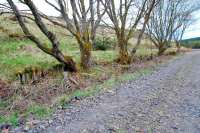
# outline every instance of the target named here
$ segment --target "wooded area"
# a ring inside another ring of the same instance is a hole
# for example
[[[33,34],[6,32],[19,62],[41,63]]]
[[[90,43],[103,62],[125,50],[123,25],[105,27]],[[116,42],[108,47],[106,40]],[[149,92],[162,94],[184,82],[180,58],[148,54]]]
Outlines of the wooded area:
[[[81,67],[87,70],[91,67],[92,57],[91,51],[92,51],[96,35],[96,30],[101,23],[115,31],[117,42],[119,49],[119,53],[116,61],[122,64],[129,64],[133,62],[134,56],[140,44],[143,34],[147,35],[159,50],[157,55],[161,55],[169,46],[174,39],[177,45],[180,41],[186,28],[191,24],[192,19],[191,14],[198,9],[198,7],[195,1],[191,2],[183,0],[120,0],[118,3],[113,0],[90,0],[86,1],[82,0],[74,1],[73,0],[67,1],[64,0],[52,1],[45,0],[46,3],[60,13],[59,19],[63,21],[56,20],[40,12],[32,1],[28,0],[20,0],[20,2],[28,6],[31,13],[26,13],[29,11],[20,11],[12,0],[8,0],[9,5],[1,3],[1,14],[6,13],[11,13],[15,14],[22,29],[27,37],[36,43],[36,45],[46,53],[52,55],[60,62],[65,64],[68,70],[72,72],[77,71],[76,64],[71,57],[67,56],[67,53],[62,53],[59,49],[59,41],[55,34],[55,33],[50,32],[43,21],[44,18],[56,25],[66,29],[66,32],[70,32],[76,39],[80,49],[80,53]],[[30,18],[34,21],[43,33],[49,40],[52,44],[52,48],[47,48],[43,42],[38,39],[35,35],[30,32],[23,21],[23,17]],[[128,43],[137,30],[139,33],[136,44],[132,49],[128,48]],[[29,17],[32,14],[34,18]],[[105,17],[106,19],[101,19]]]

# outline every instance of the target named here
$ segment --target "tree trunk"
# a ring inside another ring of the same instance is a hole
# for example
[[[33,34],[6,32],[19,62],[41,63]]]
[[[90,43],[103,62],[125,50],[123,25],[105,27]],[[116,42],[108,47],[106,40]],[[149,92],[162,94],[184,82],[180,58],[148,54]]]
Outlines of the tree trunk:
[[[131,62],[135,62],[133,61],[136,59],[136,55],[137,49],[136,47],[132,49],[130,58]]]
[[[65,67],[64,65],[64,71],[75,72],[77,72],[77,69],[76,64],[72,58],[73,57],[67,56],[65,56],[65,61],[61,63],[64,63]]]
[[[59,50],[59,44],[60,44],[55,34],[54,34],[50,31],[48,29],[44,22],[42,20],[40,16],[37,11],[37,9],[32,1],[26,0],[24,1],[29,7],[31,11],[32,12],[35,19],[35,22],[44,35],[46,36],[51,43],[52,45],[52,49],[49,49],[42,41],[33,34],[32,35],[28,28],[24,22],[22,17],[17,7],[12,0],[8,0],[8,2],[12,9],[23,31],[26,36],[36,44],[38,48],[39,48],[46,53],[52,56],[58,60],[60,62],[64,64],[65,64],[65,70],[68,71],[73,72],[77,72],[76,64],[71,57],[67,56],[63,56],[65,55]]]
[[[121,64],[125,64],[123,65],[130,64],[130,57],[128,51],[128,45],[126,41],[118,41],[119,45],[118,43],[120,49],[119,50],[119,54],[117,60],[118,63]]]
[[[59,50],[55,52],[51,52],[53,53],[51,55],[56,58],[59,62],[64,64],[64,71],[75,72],[77,72],[76,62],[73,60],[71,56],[67,56],[63,55],[61,51]]]
[[[176,45],[177,49],[176,52],[179,53],[180,52],[180,48],[181,48],[180,42],[176,41]]]
[[[160,46],[158,49],[158,56],[160,56],[164,54],[164,52],[168,49],[163,46]]]
[[[91,66],[91,56],[92,44],[89,42],[85,42],[87,43],[84,43],[80,49],[81,55],[81,65],[84,70],[88,70]]]

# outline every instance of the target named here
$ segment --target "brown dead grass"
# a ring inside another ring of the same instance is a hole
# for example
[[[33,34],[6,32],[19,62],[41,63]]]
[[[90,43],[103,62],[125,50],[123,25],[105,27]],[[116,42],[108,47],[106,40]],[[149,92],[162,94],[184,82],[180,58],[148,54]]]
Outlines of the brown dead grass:
[[[12,89],[10,89],[9,85],[7,85],[9,84],[4,81],[0,79],[0,99],[4,99],[10,97],[13,93]]]

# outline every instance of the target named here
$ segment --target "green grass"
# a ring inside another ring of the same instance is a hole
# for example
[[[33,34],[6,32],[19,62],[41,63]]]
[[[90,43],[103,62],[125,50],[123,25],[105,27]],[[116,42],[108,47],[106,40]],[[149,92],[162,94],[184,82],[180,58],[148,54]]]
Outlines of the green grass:
[[[0,77],[5,80],[9,80],[13,79],[16,72],[30,65],[33,66],[39,66],[42,68],[47,68],[50,66],[54,65],[56,62],[56,60],[50,56],[46,54],[41,51],[37,52],[37,54],[33,52],[29,51],[23,51],[23,49],[22,48],[28,45],[29,45],[35,49],[37,49],[38,50],[32,42],[28,40],[22,40],[20,41],[11,39],[9,40],[0,42],[0,68],[3,68],[1,69],[0,70]]]
[[[145,57],[146,56],[150,56],[152,53],[152,55],[156,55],[158,51],[157,49],[148,49],[143,47],[143,48],[138,49],[136,53],[136,56]]]
[[[92,54],[93,58],[97,61],[101,61],[110,62],[114,60],[117,56],[117,52],[112,50],[107,50],[109,51],[93,51]]]
[[[40,105],[35,104],[30,106],[29,106],[26,111],[23,115],[23,117],[24,115],[26,119],[27,118],[31,115],[30,114],[34,116],[35,118],[40,119],[45,118],[51,116],[52,112],[53,114],[54,109],[48,107],[43,105],[42,106]],[[0,116],[0,124],[5,123],[10,124],[15,127],[19,125],[19,121],[20,113],[16,112],[14,112],[10,114],[5,116]]]
[[[25,113],[26,117],[27,116],[30,114],[34,115],[35,117],[39,119],[50,116],[52,113],[53,111],[54,110],[48,107],[47,106],[34,104],[34,105],[29,106],[26,112]]]
[[[7,107],[8,101],[6,101],[0,100],[0,110],[1,110]]]
[[[5,80],[12,80],[15,78],[14,76],[17,71],[22,70],[26,67],[31,66],[36,66],[45,69],[49,68],[58,63],[56,59],[55,59],[49,55],[46,54],[37,48],[34,43],[28,40],[20,40],[11,39],[7,40],[4,40],[0,42],[0,68],[4,68],[0,70],[0,77]],[[63,39],[60,47],[64,52],[65,53],[71,56],[79,63],[80,61],[80,54],[78,46],[76,42],[76,41],[71,38],[67,41],[68,40]],[[117,51],[111,50],[107,51],[93,51],[92,54],[94,60],[97,61],[112,62],[117,56]],[[136,56],[146,56],[151,55],[151,53],[155,54],[156,50],[143,49],[139,49],[136,54],[138,55]],[[26,47],[28,47],[31,50],[26,50]]]
[[[0,124],[3,123],[8,123],[12,125],[13,126],[18,126],[19,125],[18,120],[19,117],[17,116],[19,116],[18,113],[15,112],[10,115],[8,116],[0,116]]]
[[[4,68],[0,70],[0,77],[4,80],[11,80],[15,79],[15,76],[14,76],[17,71],[22,70],[26,67],[31,65],[34,66],[40,67],[44,69],[45,69],[49,68],[58,63],[54,58],[44,53],[36,47],[34,43],[29,40],[25,39],[26,40],[19,40],[11,39],[7,36],[11,33],[22,35],[23,35],[23,33],[20,27],[16,21],[13,21],[9,19],[12,15],[2,15],[4,16],[0,16],[0,26],[6,28],[8,31],[5,33],[0,30],[0,68]],[[74,37],[66,36],[70,34],[66,30],[57,26],[52,25],[48,25],[49,30],[55,33],[56,33],[57,36],[61,44],[60,45],[60,49],[66,54],[73,57],[73,58],[78,64],[80,61],[80,55],[79,46],[76,41]],[[117,54],[118,54],[117,50],[110,50],[108,51],[93,51],[92,54],[92,58],[96,61],[111,62],[115,59],[117,58]],[[44,42],[49,46],[50,44],[45,36],[43,35],[34,22],[28,20],[26,24],[32,33],[36,35]],[[146,56],[152,54],[150,53],[155,53],[156,50],[145,49],[145,43],[150,43],[146,41],[144,41],[142,45],[137,52],[137,56]],[[35,51],[31,51],[23,50],[24,47],[30,47]]]

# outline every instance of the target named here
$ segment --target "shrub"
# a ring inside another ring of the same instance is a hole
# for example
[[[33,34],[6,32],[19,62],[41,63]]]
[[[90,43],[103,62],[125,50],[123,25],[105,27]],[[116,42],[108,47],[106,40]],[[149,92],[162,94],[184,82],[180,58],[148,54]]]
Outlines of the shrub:
[[[103,50],[114,49],[117,43],[115,39],[111,37],[97,37],[95,41],[93,46],[94,50]]]

